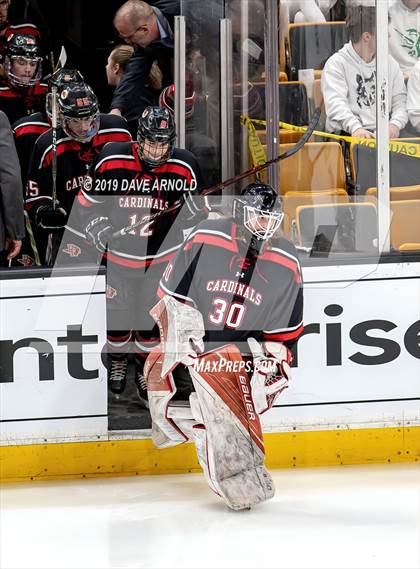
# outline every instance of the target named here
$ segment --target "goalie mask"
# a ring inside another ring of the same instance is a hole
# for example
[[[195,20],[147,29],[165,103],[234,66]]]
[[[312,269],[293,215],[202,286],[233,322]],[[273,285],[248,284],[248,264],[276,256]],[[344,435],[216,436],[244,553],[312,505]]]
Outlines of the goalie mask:
[[[281,202],[276,192],[271,186],[261,183],[250,183],[242,192],[240,197],[234,199],[233,204],[233,218],[238,225],[243,225],[257,240],[261,241],[270,239],[274,235],[281,225],[284,215],[282,211]]]
[[[99,129],[99,111],[98,100],[92,89],[86,83],[69,83],[60,92],[58,98],[58,109],[60,122],[63,129],[66,134],[73,139],[83,143],[89,142],[97,133]]]
[[[4,60],[4,70],[7,78],[12,86],[20,88],[28,88],[35,85],[41,79],[42,73],[42,54],[41,49],[35,37],[27,34],[14,34],[9,37],[6,46],[6,52]]]
[[[52,98],[53,94],[52,92],[55,87],[57,95],[58,97],[60,93],[65,87],[71,83],[79,84],[80,83],[84,83],[83,77],[79,71],[75,69],[61,68],[55,72],[51,75],[48,81],[48,91],[46,99],[46,113],[49,119],[50,123],[52,123]]]
[[[154,106],[149,106],[144,111],[139,120],[138,126],[137,139],[139,144],[138,151],[140,160],[147,165],[152,168],[160,165],[164,163],[171,157],[174,147],[176,135],[175,128],[175,124],[171,113],[165,108]]]

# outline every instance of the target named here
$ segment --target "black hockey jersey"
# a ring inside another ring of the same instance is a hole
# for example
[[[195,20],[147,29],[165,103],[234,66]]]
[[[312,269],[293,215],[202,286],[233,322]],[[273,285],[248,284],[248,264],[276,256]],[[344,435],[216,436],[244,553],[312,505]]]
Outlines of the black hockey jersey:
[[[10,123],[12,124],[21,118],[36,112],[45,112],[45,106],[46,94],[48,90],[47,84],[38,82],[32,87],[19,89],[9,85],[7,81],[2,80],[0,84],[0,108],[8,117]]]
[[[57,131],[57,178],[56,182],[57,194],[57,199],[60,205],[70,214],[74,199],[78,192],[83,187],[84,179],[90,165],[106,143],[114,141],[130,141],[131,137],[126,127],[126,121],[118,116],[105,114],[101,114],[98,133],[87,143],[81,143],[70,137],[59,127]],[[52,129],[50,129],[37,139],[31,159],[29,169],[26,193],[26,208],[31,213],[37,205],[50,202],[52,194],[52,160],[53,156],[52,143]]]
[[[203,316],[206,335],[207,349],[231,342],[239,344],[243,353],[248,353],[247,338],[252,337],[260,341],[276,341],[285,343],[290,347],[297,339],[303,330],[303,299],[301,270],[294,245],[284,238],[274,239],[265,244],[257,257],[249,246],[250,234],[231,220],[222,219],[204,221],[193,230],[173,261],[169,263],[160,282],[158,293],[160,297],[168,294],[183,302],[189,303],[198,309]]]
[[[85,223],[98,216],[107,216],[116,231],[134,224],[142,219],[147,223],[108,243],[106,257],[108,262],[130,270],[165,264],[171,259],[184,240],[183,230],[196,224],[198,220],[190,206],[191,196],[202,189],[201,173],[197,161],[189,151],[175,148],[170,159],[163,164],[152,168],[146,168],[140,160],[138,153],[138,142],[121,144],[111,144],[106,146],[90,169],[90,177],[79,195],[79,203],[84,210]],[[147,222],[149,216],[164,211],[184,196],[186,204],[179,214],[175,212],[163,215],[152,222]]]
[[[25,189],[26,185],[30,160],[36,141],[40,135],[49,130],[50,124],[45,114],[41,112],[37,112],[26,117],[26,116],[17,121],[12,125],[12,129],[14,136],[15,144],[21,167],[22,181],[23,188]]]

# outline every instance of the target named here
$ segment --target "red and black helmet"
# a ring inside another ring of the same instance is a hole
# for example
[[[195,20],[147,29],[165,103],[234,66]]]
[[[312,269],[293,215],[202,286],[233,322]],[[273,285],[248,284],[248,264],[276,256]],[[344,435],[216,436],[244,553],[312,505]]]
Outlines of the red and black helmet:
[[[140,159],[151,167],[155,167],[167,161],[171,156],[174,148],[176,135],[174,119],[169,110],[163,107],[155,106],[149,106],[144,111],[138,122],[137,139],[139,143],[139,147],[138,151]],[[165,152],[157,159],[152,158],[144,152],[144,148],[146,141],[156,145],[161,145],[165,147]]]
[[[175,103],[174,99],[175,87],[173,83],[161,91],[159,98],[159,105],[166,108],[173,114],[175,110]],[[194,106],[196,101],[196,97],[192,82],[187,81],[185,88],[185,118],[188,119],[192,117],[194,112]]]
[[[58,96],[58,115],[63,129],[68,136],[80,142],[88,142],[95,136],[99,128],[99,106],[97,97],[89,85],[85,83],[69,83],[62,88]],[[77,134],[71,125],[76,123],[73,121],[90,121],[90,127],[83,135]]]
[[[42,51],[40,46],[36,37],[28,34],[12,34],[8,39],[6,43],[6,49],[4,61],[4,68],[6,76],[12,85],[26,88],[34,85],[41,79],[42,73]],[[18,74],[15,63],[25,65],[31,65],[30,74],[25,72],[23,75]]]

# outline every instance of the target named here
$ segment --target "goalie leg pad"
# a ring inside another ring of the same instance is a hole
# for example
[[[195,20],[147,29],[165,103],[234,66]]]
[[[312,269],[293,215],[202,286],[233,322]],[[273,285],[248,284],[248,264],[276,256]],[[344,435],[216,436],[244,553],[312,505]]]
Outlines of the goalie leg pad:
[[[244,509],[270,498],[274,495],[274,483],[264,464],[265,454],[260,421],[253,405],[249,377],[245,370],[245,364],[237,347],[232,344],[202,355],[195,366],[191,366],[190,371],[196,392],[190,396],[191,407],[195,419],[202,422],[202,426],[196,425],[193,429],[193,435],[197,450],[198,458],[210,487],[223,498],[229,507],[235,510]],[[213,370],[218,367],[220,371],[205,372],[206,368]]]
[[[162,373],[165,375],[172,371],[178,363],[183,363],[186,365],[190,365],[196,360],[197,354],[203,352],[204,348],[203,340],[204,332],[204,325],[201,313],[196,309],[175,299],[171,296],[166,295],[150,310],[150,314],[154,319],[158,325],[160,334],[161,350],[163,355],[162,366]]]
[[[172,374],[162,375],[163,356],[159,346],[155,346],[151,351],[145,363],[144,372],[147,383],[149,408],[152,420],[152,440],[156,447],[163,448],[183,443],[189,441],[191,437],[191,430],[195,422],[191,417],[191,412],[188,406],[184,413],[182,408],[172,410],[170,403],[176,391],[175,383]]]

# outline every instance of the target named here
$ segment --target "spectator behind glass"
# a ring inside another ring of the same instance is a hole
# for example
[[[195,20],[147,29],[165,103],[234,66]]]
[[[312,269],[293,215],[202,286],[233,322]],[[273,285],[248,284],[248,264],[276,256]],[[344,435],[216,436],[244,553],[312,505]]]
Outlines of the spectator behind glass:
[[[407,104],[408,114],[409,120],[412,126],[419,135],[420,133],[420,61],[418,61],[412,70],[407,86],[408,93],[407,98]]]
[[[107,61],[106,72],[108,85],[116,88],[122,80],[127,66],[134,51],[133,46],[122,44],[115,47],[110,54]],[[149,74],[146,85],[154,99],[157,100],[162,89],[162,73],[156,61],[152,65]],[[137,121],[130,121],[128,124],[129,129],[134,139],[137,135]]]
[[[420,59],[420,0],[395,0],[389,9],[390,19],[390,34],[389,45],[390,53],[398,63],[407,78],[410,74],[414,66]]]
[[[134,46],[134,51],[126,68],[123,78],[116,88],[111,105],[111,114],[118,114],[124,116],[129,123],[135,123],[148,105],[155,104],[156,100],[155,94],[148,83],[149,73],[154,61],[156,60],[163,75],[163,87],[173,82],[173,74],[172,65],[174,41],[173,36],[173,24],[174,16],[180,14],[180,0],[155,0],[152,6],[141,0],[128,0],[119,8],[114,18],[114,26],[121,39],[130,45]]]
[[[337,0],[281,0],[281,3],[286,5],[288,9],[290,22],[298,23],[307,22],[325,22],[330,10],[335,4]]]
[[[326,125],[327,130],[331,132],[344,132],[356,137],[369,138],[375,138],[376,120],[376,39],[375,31],[376,21],[375,7],[358,5],[349,8],[346,21],[349,32],[350,40],[346,45],[328,59],[324,68],[321,81],[321,85],[327,118]],[[403,75],[396,61],[389,55],[389,106],[390,110],[389,129],[389,138],[398,138],[401,129],[405,127],[408,118],[406,107],[407,95]]]
[[[21,246],[21,241],[25,235],[24,230],[24,213],[23,196],[19,162],[14,143],[10,125],[6,115],[0,110],[0,267],[6,265],[19,253]]]

